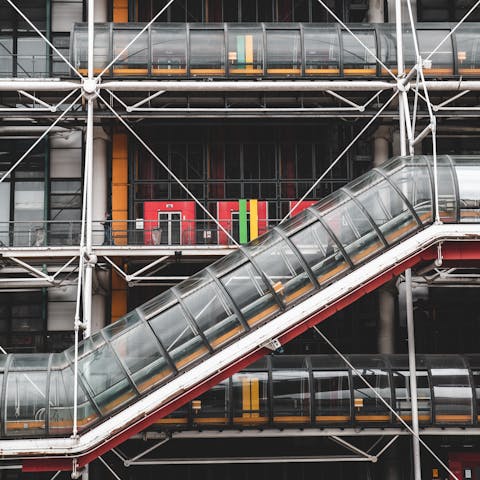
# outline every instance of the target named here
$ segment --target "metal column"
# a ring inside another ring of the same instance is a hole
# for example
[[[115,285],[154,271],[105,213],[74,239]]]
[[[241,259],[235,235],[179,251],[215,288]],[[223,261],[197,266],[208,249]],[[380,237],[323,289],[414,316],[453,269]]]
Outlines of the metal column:
[[[415,434],[412,438],[414,475],[414,480],[421,480],[421,469],[420,446],[418,437],[419,433],[418,406],[417,393],[416,370],[415,347],[413,308],[412,281],[411,269],[407,269],[405,273],[406,299],[407,326],[408,336],[408,351],[409,359],[410,381],[411,404],[412,418],[412,429]]]
[[[412,428],[415,435],[412,436],[412,450],[414,469],[414,480],[421,480],[420,445],[418,437],[419,432],[418,423],[418,411],[417,392],[416,377],[415,344],[413,318],[413,307],[411,269],[407,269],[405,273],[406,289],[407,321],[409,361],[410,386],[412,417]],[[402,33],[402,0],[395,0],[396,20],[397,58],[398,77],[401,78],[404,73],[403,40]],[[406,117],[403,102],[407,101],[406,92],[402,92],[399,101],[400,154],[404,157],[407,153],[406,144],[406,121],[410,121]]]

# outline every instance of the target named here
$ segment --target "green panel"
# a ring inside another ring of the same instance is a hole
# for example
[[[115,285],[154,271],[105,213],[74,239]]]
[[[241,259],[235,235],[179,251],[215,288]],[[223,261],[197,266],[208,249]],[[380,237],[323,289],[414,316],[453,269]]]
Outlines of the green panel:
[[[245,54],[245,38],[242,34],[241,36],[237,36],[237,62],[238,68],[245,68],[245,61],[246,63]]]
[[[242,245],[248,243],[248,236],[247,213],[247,200],[243,199],[239,199],[239,240]]]

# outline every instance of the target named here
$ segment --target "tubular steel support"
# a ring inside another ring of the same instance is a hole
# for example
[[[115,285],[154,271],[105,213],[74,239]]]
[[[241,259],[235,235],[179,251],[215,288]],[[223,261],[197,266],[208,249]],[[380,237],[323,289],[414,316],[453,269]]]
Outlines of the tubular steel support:
[[[86,225],[85,231],[86,235],[85,244],[86,246],[85,253],[87,260],[85,267],[85,275],[83,301],[83,321],[85,325],[84,338],[90,337],[91,331],[92,297],[93,270],[95,263],[95,259],[92,253],[92,227],[93,221],[92,217],[93,199],[93,193],[92,189],[93,181],[93,100],[89,97],[87,106],[88,110],[85,153],[85,158],[87,177],[85,180],[87,188],[86,201]]]
[[[398,77],[401,78],[404,74],[403,42],[402,33],[401,0],[395,0],[396,20],[397,63]],[[402,99],[399,99],[399,121],[400,143],[400,155],[405,156],[406,154],[406,137],[405,112],[402,103]],[[406,93],[403,89],[402,95]]]
[[[409,371],[410,379],[411,410],[412,412],[412,427],[414,434],[412,437],[413,449],[413,454],[414,480],[422,480],[421,475],[421,460],[420,453],[419,430],[418,407],[416,373],[415,344],[414,329],[413,306],[412,283],[412,278],[411,269],[407,269],[405,273],[406,306],[407,320],[408,342]]]

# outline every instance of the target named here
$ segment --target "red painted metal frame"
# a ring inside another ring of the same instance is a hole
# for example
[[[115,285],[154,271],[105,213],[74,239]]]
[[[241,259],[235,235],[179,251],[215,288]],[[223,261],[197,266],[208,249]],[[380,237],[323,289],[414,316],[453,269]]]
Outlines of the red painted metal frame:
[[[231,365],[225,370],[210,378],[206,381],[161,407],[157,410],[137,423],[129,427],[100,446],[78,458],[78,467],[82,467],[146,428],[159,419],[169,414],[195,398],[223,380],[249,365],[269,352],[265,347],[247,355]],[[283,334],[279,340],[283,344],[298,336],[310,328],[379,287],[395,276],[423,261],[431,261],[437,258],[437,246],[432,246],[424,251],[393,267],[352,291],[347,295],[334,303],[324,308]],[[462,261],[467,260],[471,261],[480,260],[480,242],[462,242],[445,242],[442,247],[442,256],[444,260],[451,261],[455,260]],[[61,470],[70,471],[72,467],[72,458],[36,458],[23,460],[22,471],[27,472],[56,471]]]

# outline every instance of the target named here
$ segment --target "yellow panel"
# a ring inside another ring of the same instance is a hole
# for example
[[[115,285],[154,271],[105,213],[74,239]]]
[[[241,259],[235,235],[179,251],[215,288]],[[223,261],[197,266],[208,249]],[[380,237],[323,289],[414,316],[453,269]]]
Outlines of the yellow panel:
[[[250,382],[249,378],[246,376],[242,378],[242,408],[243,412],[242,417],[251,417],[251,393]]]
[[[359,68],[347,68],[345,69],[344,70],[344,74],[347,75],[376,75],[376,68],[363,68],[365,69]]]
[[[113,134],[112,167],[112,232],[115,245],[127,245],[127,240],[128,200],[128,151],[127,134],[116,132]]]
[[[246,69],[248,70],[252,70],[253,68],[254,55],[253,54],[253,36],[251,35],[246,35],[245,38],[245,57]]]
[[[260,409],[259,388],[259,380],[258,378],[254,378],[252,379],[251,380],[251,401],[252,417],[259,417],[260,413],[259,414]]]
[[[256,74],[258,75],[262,75],[263,73],[263,69],[253,69],[253,67],[247,66],[247,69],[238,69],[232,68],[228,71],[232,74],[252,75]]]
[[[285,69],[279,68],[281,69],[274,68],[270,68],[266,70],[268,74],[289,74],[298,75],[302,72],[300,71],[302,70],[294,68],[290,69]]]
[[[175,68],[171,69],[161,68],[152,68],[152,74],[169,75],[182,75],[186,74],[186,69],[182,68]]]
[[[147,75],[149,71],[145,68],[136,68],[116,67],[114,66],[113,70],[114,74],[123,75]]]
[[[128,22],[128,0],[114,0],[113,3],[113,22],[121,23],[125,23]]]
[[[249,204],[250,216],[250,240],[256,239],[258,236],[258,200],[254,199],[250,200]]]
[[[125,280],[114,270],[112,270],[111,281],[111,322],[114,322],[127,313],[127,286]],[[122,268],[122,264],[116,263],[121,268]]]
[[[112,209],[118,211],[126,209],[127,203],[128,186],[124,184],[112,184]],[[126,218],[121,219],[127,219]]]
[[[206,75],[224,75],[226,70],[222,69],[192,69],[189,71],[193,74]]]
[[[311,74],[328,75],[338,75],[339,73],[339,69],[335,68],[330,69],[326,68],[325,69],[311,68],[305,70],[306,75],[307,74]]]

